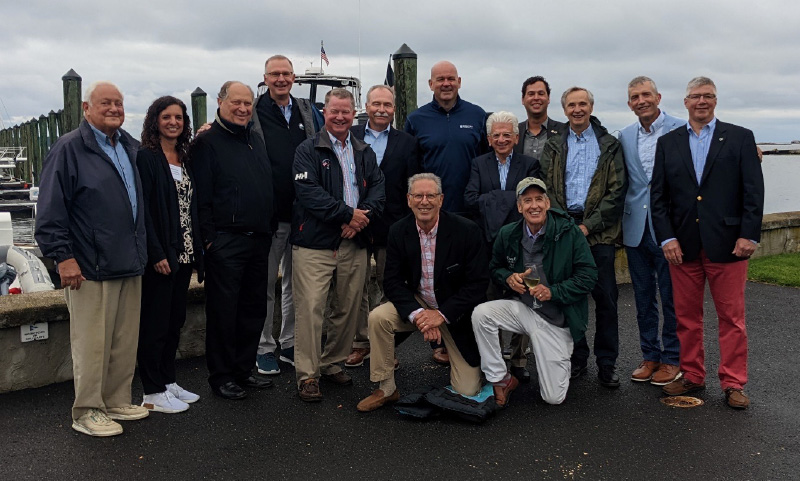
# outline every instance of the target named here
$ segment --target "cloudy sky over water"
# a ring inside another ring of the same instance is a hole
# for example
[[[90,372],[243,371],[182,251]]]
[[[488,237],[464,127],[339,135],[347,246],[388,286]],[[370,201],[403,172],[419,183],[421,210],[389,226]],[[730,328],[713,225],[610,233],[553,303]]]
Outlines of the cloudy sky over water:
[[[559,100],[561,92],[573,85],[585,86],[595,94],[595,113],[610,130],[618,130],[636,119],[626,105],[626,83],[634,76],[647,75],[655,79],[663,96],[662,109],[681,118],[687,115],[682,103],[686,82],[696,75],[707,75],[717,83],[719,99],[716,117],[751,128],[759,142],[800,140],[800,4],[783,1],[649,1],[615,0],[608,2],[565,0],[546,2],[532,0],[439,2],[435,1],[313,0],[243,2],[171,1],[100,2],[93,0],[74,0],[69,2],[0,0],[0,16],[3,26],[0,51],[0,117],[4,128],[63,107],[61,76],[72,68],[82,76],[84,87],[94,80],[109,79],[120,85],[126,97],[126,128],[138,138],[143,114],[154,98],[170,93],[189,103],[190,94],[197,86],[209,93],[209,115],[213,115],[215,93],[226,79],[239,79],[255,87],[262,77],[264,59],[279,52],[293,59],[296,73],[319,64],[320,40],[324,40],[329,63],[325,73],[360,76],[365,87],[383,82],[388,56],[406,42],[419,56],[418,101],[421,105],[432,98],[427,83],[431,64],[444,58],[455,63],[462,78],[462,97],[492,111],[509,110],[523,117],[520,88],[524,79],[532,75],[545,75],[553,89],[550,115],[563,121]]]

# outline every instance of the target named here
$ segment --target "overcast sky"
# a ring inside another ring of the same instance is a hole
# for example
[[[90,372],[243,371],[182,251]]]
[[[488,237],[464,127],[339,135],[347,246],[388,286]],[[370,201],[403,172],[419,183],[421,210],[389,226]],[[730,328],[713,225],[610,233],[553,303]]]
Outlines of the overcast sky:
[[[388,57],[406,42],[418,55],[418,104],[429,102],[432,95],[427,85],[431,64],[444,59],[455,62],[462,80],[461,96],[489,111],[509,110],[522,117],[520,86],[531,75],[545,75],[553,88],[550,117],[564,119],[559,100],[561,92],[573,85],[585,86],[595,94],[595,114],[612,132],[636,120],[626,105],[626,83],[636,75],[647,75],[655,79],[663,96],[662,110],[686,118],[682,100],[687,80],[702,74],[716,81],[719,98],[716,117],[754,130],[758,142],[800,140],[800,4],[784,1],[644,1],[616,0],[609,2],[565,0],[544,3],[536,0],[439,2],[428,0],[377,1],[363,0],[264,2],[157,1],[143,0],[132,2],[0,0],[4,28],[0,53],[0,116],[4,128],[63,107],[61,76],[72,68],[82,76],[84,88],[94,80],[111,80],[119,85],[125,95],[127,131],[139,138],[143,113],[157,96],[171,94],[189,103],[191,93],[197,86],[209,93],[209,116],[216,110],[215,93],[226,79],[242,80],[255,88],[262,77],[264,59],[279,52],[293,59],[296,74],[319,64],[319,42],[323,39],[330,62],[325,73],[359,76],[359,31],[360,35],[360,69],[363,88],[383,81]]]

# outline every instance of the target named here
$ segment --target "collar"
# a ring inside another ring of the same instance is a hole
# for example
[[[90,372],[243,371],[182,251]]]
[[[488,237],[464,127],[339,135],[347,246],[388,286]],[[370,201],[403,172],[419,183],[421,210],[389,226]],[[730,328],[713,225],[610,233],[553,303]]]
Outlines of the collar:
[[[431,105],[436,109],[444,113],[454,112],[459,106],[461,102],[461,100],[460,95],[457,95],[456,101],[453,106],[449,111],[446,111],[438,102],[435,98],[435,96],[432,100]]]
[[[580,134],[576,134],[571,127],[568,127],[568,135],[570,138],[583,140],[584,139],[588,140],[595,137],[592,125],[591,124]]]
[[[531,233],[531,231],[529,227],[525,221],[523,219],[524,230],[525,234],[530,238],[533,240],[535,240],[541,235],[545,232],[546,221],[545,219],[545,223],[542,226],[535,234]]]
[[[701,129],[701,134],[706,131],[713,132],[715,129],[717,120],[715,116],[712,120]],[[686,126],[689,133],[689,134],[694,135],[694,131],[689,121],[688,120]]]
[[[372,135],[377,138],[380,134],[385,132],[388,135],[391,128],[391,124],[388,125],[384,130],[380,131],[376,131],[372,129],[369,127],[369,123],[367,123],[365,127],[365,131],[370,133]]]
[[[330,140],[332,145],[337,145],[335,144],[339,143],[346,147],[351,143],[350,141],[351,135],[349,131],[347,137],[344,142],[339,141],[339,140],[328,131],[325,128],[325,131],[327,134]]]
[[[650,132],[647,132],[642,125],[640,121],[638,124],[638,130],[639,134],[644,135],[650,135],[659,132],[665,121],[665,115],[664,111],[660,111],[659,115],[655,121],[651,124],[650,128]]]
[[[215,119],[223,129],[227,131],[232,134],[242,134],[247,132],[253,122],[252,120],[248,121],[247,125],[243,126],[230,122],[222,118],[220,115],[219,109],[218,108],[215,115]]]
[[[420,237],[424,236],[429,237],[436,237],[438,230],[439,222],[441,218],[441,214],[436,223],[429,233],[425,233],[425,232],[419,225],[415,219],[415,226]]]
[[[506,159],[506,164],[508,164],[511,162],[513,155],[513,150],[512,150]],[[498,164],[502,163],[501,162],[499,158],[495,152],[495,157],[497,161]]]
[[[99,144],[103,144],[107,143],[111,144],[110,140],[114,141],[113,145],[116,145],[119,141],[121,136],[119,130],[116,130],[112,136],[110,137],[106,134],[98,129],[89,122],[87,120],[87,124],[88,124],[92,130]]]

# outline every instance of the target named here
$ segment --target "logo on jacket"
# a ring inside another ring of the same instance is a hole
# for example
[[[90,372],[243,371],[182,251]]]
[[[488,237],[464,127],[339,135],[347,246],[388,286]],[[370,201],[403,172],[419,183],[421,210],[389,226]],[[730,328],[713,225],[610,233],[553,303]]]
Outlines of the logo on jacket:
[[[506,256],[507,261],[507,265],[510,267],[512,267],[515,265],[517,257]]]
[[[328,169],[330,168],[330,161],[329,159],[326,159],[322,160],[321,164],[323,168]]]
[[[300,124],[299,122],[298,127],[300,130],[304,130],[304,126],[301,122]]]
[[[300,173],[296,174],[294,180],[303,180],[308,179],[308,173],[306,172],[302,172],[304,173]]]
[[[459,127],[462,129],[473,129],[473,125],[465,124],[461,124]]]

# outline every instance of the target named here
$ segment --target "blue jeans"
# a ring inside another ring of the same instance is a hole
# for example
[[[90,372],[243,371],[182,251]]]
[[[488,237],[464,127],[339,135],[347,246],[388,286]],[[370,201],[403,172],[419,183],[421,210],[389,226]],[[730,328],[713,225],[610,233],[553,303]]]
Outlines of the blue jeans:
[[[680,344],[676,332],[676,318],[673,306],[672,287],[668,264],[660,247],[656,245],[651,236],[649,226],[645,225],[644,234],[638,247],[625,247],[636,304],[641,348],[644,360],[679,365]],[[659,322],[658,303],[656,297],[657,288],[660,293],[662,308],[663,324],[659,341]]]

